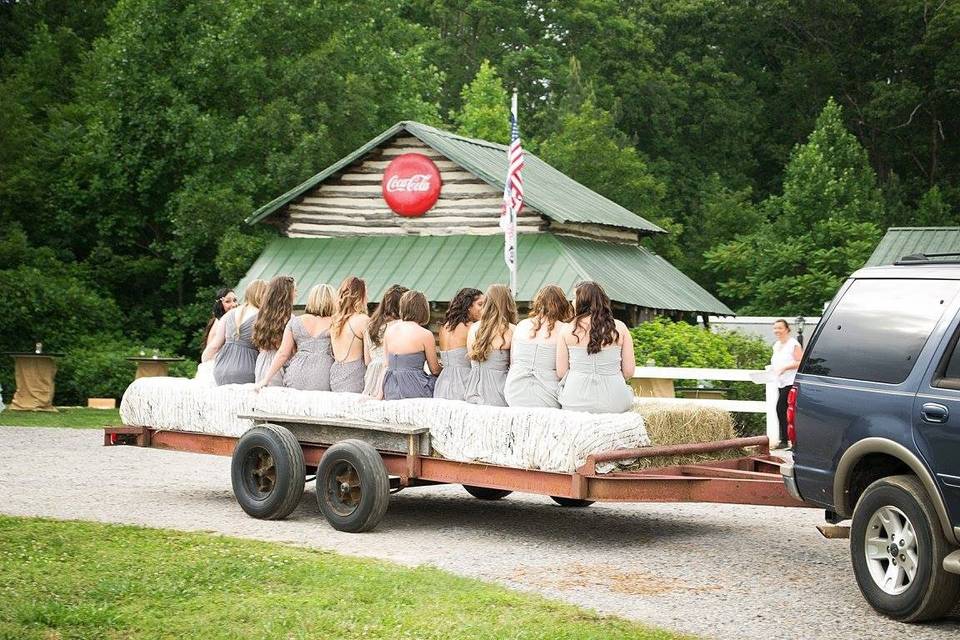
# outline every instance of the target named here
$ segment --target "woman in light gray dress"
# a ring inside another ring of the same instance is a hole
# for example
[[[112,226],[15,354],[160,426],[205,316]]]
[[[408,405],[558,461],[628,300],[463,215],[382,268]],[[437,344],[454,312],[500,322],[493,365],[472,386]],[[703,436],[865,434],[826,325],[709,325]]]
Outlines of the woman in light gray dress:
[[[397,400],[411,398],[433,398],[436,375],[441,368],[437,358],[435,336],[423,326],[429,322],[430,316],[429,305],[423,293],[418,291],[408,291],[401,296],[399,308],[399,319],[388,327],[384,335],[384,351],[386,359],[386,369],[383,382],[383,392],[385,400]],[[431,376],[423,370],[426,363],[429,367]]]
[[[634,393],[625,380],[633,376],[635,365],[632,339],[625,325],[613,317],[609,299],[601,287],[593,282],[585,282],[577,286],[574,306],[576,315],[570,326],[561,336],[557,350],[557,373],[563,377],[558,398],[562,409],[593,413],[620,413],[632,410]]]
[[[244,303],[226,313],[209,337],[201,358],[203,364],[213,362],[213,378],[217,385],[250,383],[254,381],[257,351],[252,342],[253,325],[258,313],[258,308],[265,294],[267,283],[262,280],[254,280],[247,287],[244,293]]]
[[[264,382],[268,386],[283,386],[283,371],[271,367],[283,338],[286,327],[292,315],[293,303],[296,296],[296,284],[293,277],[286,275],[277,275],[270,281],[265,298],[254,325],[252,341],[259,351],[256,366],[256,383]],[[272,368],[273,375],[267,375]]]
[[[514,333],[511,348],[511,363],[504,390],[504,395],[510,407],[544,407],[559,408],[559,379],[556,368],[556,354],[558,337],[567,327],[566,321],[572,316],[572,308],[562,289],[555,285],[546,285],[538,291],[532,303],[530,317],[520,322]]]
[[[503,285],[491,285],[487,290],[479,321],[469,328],[467,342],[467,349],[471,362],[471,371],[466,386],[465,400],[470,403],[497,406],[508,406],[503,392],[510,364],[510,347],[517,320],[517,308],[509,289]]]
[[[309,292],[304,315],[292,317],[286,326],[281,344],[266,376],[257,383],[257,389],[262,388],[270,378],[285,368],[283,379],[284,387],[307,390],[330,391],[330,372],[333,362],[330,335],[332,316],[336,309],[336,297],[332,287],[324,283],[313,287]]]
[[[364,360],[363,335],[368,325],[366,284],[363,280],[352,275],[343,281],[338,292],[338,309],[334,316],[330,333],[334,362],[331,367],[330,378],[331,391],[340,392],[363,393],[366,365]]]
[[[386,290],[380,303],[372,315],[367,329],[364,333],[364,357],[366,364],[366,369],[363,394],[378,399],[383,399],[383,377],[385,370],[383,339],[387,326],[399,317],[399,308],[401,296],[409,290],[405,287],[394,283]]]
[[[453,400],[466,400],[466,384],[470,374],[471,367],[466,348],[467,337],[470,326],[479,319],[484,299],[482,292],[474,288],[462,288],[450,303],[443,323],[438,331],[442,369],[435,385],[434,397]]]

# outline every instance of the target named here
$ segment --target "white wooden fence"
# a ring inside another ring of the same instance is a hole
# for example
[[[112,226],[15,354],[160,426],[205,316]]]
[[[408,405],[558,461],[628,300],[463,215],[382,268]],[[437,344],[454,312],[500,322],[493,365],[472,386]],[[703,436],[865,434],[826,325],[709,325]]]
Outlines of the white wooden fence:
[[[637,367],[634,374],[634,379],[705,380],[744,381],[763,385],[765,389],[765,401],[735,400],[707,398],[691,398],[637,397],[638,402],[674,403],[678,404],[695,403],[702,406],[718,408],[733,412],[762,413],[766,414],[766,430],[772,448],[779,444],[779,422],[776,409],[779,392],[778,382],[771,372],[764,370],[727,369],[673,367]]]

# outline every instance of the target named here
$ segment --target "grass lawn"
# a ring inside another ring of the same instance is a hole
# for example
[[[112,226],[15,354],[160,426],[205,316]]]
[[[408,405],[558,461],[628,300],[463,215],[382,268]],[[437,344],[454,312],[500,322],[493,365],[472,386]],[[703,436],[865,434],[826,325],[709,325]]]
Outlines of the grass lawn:
[[[58,413],[46,412],[13,411],[8,408],[0,413],[0,426],[28,426],[51,427],[84,428],[101,428],[105,426],[116,426],[121,424],[118,409],[93,409],[82,407],[59,408]]]
[[[88,523],[0,517],[0,639],[57,638],[411,638],[674,639],[680,636],[601,615],[428,568],[407,569],[387,563],[343,557],[332,553],[210,535]]]

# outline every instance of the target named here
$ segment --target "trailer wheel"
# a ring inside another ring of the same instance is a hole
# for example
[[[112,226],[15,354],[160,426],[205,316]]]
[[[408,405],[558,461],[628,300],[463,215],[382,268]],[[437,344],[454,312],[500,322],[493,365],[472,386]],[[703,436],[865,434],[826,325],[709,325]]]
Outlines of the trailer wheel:
[[[943,535],[939,519],[929,497],[919,479],[911,475],[901,475],[881,479],[871,484],[858,501],[853,516],[851,530],[851,555],[854,573],[860,590],[869,604],[880,613],[902,622],[916,622],[941,617],[950,611],[960,598],[960,576],[947,573],[942,566],[943,558],[953,550]]]
[[[513,491],[468,485],[462,485],[469,494],[478,499],[491,501],[501,499],[511,494]]]
[[[551,499],[561,507],[574,508],[583,508],[592,505],[596,501],[590,500],[576,499],[557,496],[551,496]]]
[[[390,487],[388,474],[382,459],[375,448],[360,440],[348,439],[331,446],[324,454],[317,469],[316,480],[316,492],[319,508],[331,526],[340,531],[355,533],[371,530],[381,521],[388,507]]]
[[[231,478],[234,495],[241,508],[250,516],[260,519],[276,520],[285,518],[298,506],[304,490],[305,466],[301,447],[293,434],[286,428],[271,424],[261,424],[244,433],[233,452],[231,464]]]

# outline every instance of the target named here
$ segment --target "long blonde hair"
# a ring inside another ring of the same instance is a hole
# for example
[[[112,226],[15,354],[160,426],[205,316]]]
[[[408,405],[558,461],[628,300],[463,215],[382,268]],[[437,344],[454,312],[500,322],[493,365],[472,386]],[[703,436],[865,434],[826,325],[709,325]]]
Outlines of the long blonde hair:
[[[264,298],[269,284],[264,279],[255,279],[248,284],[244,291],[244,303],[237,308],[235,321],[234,338],[238,338],[240,334],[240,327],[243,321],[243,316],[247,308],[251,306],[259,309]]]
[[[367,310],[367,302],[366,285],[363,279],[354,276],[349,276],[341,283],[338,294],[338,307],[332,322],[334,335],[340,335],[350,316],[356,314],[365,314]]]
[[[493,348],[494,339],[505,336],[511,323],[516,323],[518,319],[517,307],[509,289],[503,285],[496,284],[490,286],[486,292],[478,327],[469,355],[470,359],[478,362],[482,362],[487,360]]]

